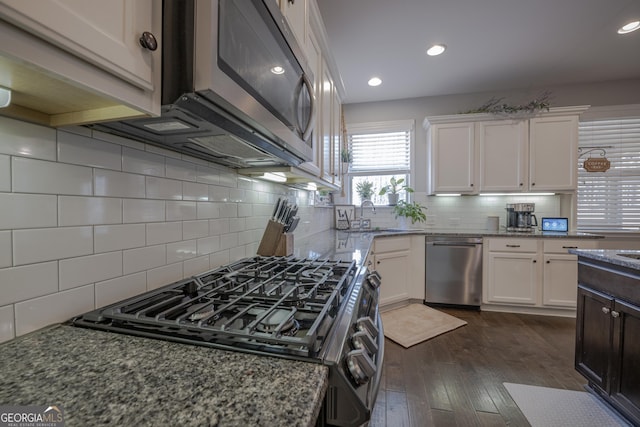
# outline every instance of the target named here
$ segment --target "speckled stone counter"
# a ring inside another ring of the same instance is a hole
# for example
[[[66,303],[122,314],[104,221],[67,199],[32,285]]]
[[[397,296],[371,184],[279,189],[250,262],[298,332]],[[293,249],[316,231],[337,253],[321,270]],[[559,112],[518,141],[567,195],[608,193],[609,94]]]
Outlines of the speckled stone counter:
[[[233,352],[66,326],[55,326],[0,345],[0,405],[63,405],[67,426],[307,426],[314,424],[328,383],[328,368],[319,364]]]
[[[579,256],[579,257],[611,264],[631,269],[640,271],[640,250],[613,250],[609,249],[603,250],[598,249],[582,250],[573,249],[568,251]]]

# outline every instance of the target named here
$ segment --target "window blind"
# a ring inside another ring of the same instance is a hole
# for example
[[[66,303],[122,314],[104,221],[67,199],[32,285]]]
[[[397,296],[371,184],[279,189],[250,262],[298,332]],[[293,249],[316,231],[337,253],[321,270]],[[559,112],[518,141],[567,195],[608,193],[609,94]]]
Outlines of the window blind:
[[[369,127],[361,126],[349,129],[348,138],[349,148],[352,152],[353,159],[350,168],[350,172],[354,173],[374,171],[378,172],[387,171],[409,171],[410,166],[411,133],[412,127],[410,122],[404,124],[391,125],[386,129],[376,126]]]
[[[640,117],[611,120],[602,120],[582,122],[579,125],[579,153],[578,176],[577,219],[578,230],[640,231]],[[588,172],[583,168],[584,161],[590,157],[599,158],[606,157],[610,162],[610,169],[605,172]]]

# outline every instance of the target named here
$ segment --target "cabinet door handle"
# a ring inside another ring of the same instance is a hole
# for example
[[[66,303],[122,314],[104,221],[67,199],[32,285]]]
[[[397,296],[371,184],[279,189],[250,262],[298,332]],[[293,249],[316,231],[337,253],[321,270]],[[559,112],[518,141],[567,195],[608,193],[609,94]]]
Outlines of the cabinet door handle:
[[[611,314],[612,317],[617,318],[620,316],[620,313],[616,311],[612,311]]]
[[[578,247],[576,246],[562,246],[562,248],[567,249],[578,249]]]
[[[521,246],[519,245],[513,245],[507,244],[506,247],[514,248],[518,248]]]
[[[605,314],[609,314],[611,310],[607,307],[602,307],[602,312]]]

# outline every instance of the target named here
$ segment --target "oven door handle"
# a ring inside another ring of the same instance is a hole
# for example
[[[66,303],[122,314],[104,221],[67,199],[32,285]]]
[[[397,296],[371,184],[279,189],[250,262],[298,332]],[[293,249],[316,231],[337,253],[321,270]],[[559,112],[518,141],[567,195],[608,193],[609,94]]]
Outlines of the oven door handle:
[[[372,410],[379,391],[383,369],[384,349],[385,344],[384,343],[385,339],[382,321],[379,311],[377,315],[378,335],[378,351],[376,355],[376,372],[372,389],[373,393],[367,397],[373,401],[368,402],[368,407]]]

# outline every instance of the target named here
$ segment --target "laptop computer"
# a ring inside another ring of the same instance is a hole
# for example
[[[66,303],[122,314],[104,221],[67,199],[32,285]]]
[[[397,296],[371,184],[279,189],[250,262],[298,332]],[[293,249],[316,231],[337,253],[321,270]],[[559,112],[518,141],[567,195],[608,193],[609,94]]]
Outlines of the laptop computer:
[[[568,218],[554,217],[543,217],[541,225],[543,234],[568,234]]]

